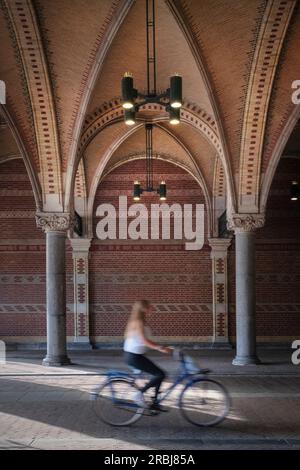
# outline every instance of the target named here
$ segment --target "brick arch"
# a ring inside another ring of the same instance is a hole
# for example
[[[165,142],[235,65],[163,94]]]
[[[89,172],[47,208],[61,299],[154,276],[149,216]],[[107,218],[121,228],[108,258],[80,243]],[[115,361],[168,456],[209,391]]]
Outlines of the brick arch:
[[[218,219],[222,213],[226,210],[226,180],[224,168],[220,159],[217,157],[215,161],[214,173],[212,197],[213,215],[213,228],[214,236],[218,236]]]
[[[53,203],[56,210],[62,210],[62,180],[59,142],[54,102],[47,64],[40,35],[35,13],[33,5],[31,1],[20,0],[12,2],[5,1],[6,7],[13,32],[17,48],[21,58],[23,71],[30,98],[30,103],[33,116],[35,131],[35,135],[38,152],[40,175],[43,199],[43,205],[46,210],[53,210]]]
[[[86,198],[87,196],[87,192],[85,175],[85,171],[83,159],[80,160],[80,161],[76,172],[74,190],[74,196],[80,198]]]
[[[212,224],[212,209],[210,196],[205,180],[201,174],[196,174],[187,166],[182,163],[177,161],[172,155],[165,153],[160,152],[153,155],[154,159],[165,161],[181,168],[191,175],[196,181],[200,186],[205,198],[205,202],[207,209],[208,215],[207,219],[208,223],[207,233],[209,238],[211,236]],[[102,173],[101,177],[98,183],[98,186],[104,178],[110,173],[120,166],[131,161],[145,159],[146,157],[144,152],[135,153],[137,152],[133,152],[123,157],[121,161],[119,161]],[[89,222],[91,219],[91,214],[89,214]],[[94,204],[94,200],[93,199],[92,211]]]
[[[102,105],[93,113],[86,118],[80,144],[77,153],[77,159],[81,158],[90,142],[95,138],[97,134],[107,127],[123,120],[123,110],[120,99],[116,98]],[[224,163],[224,168],[229,168],[225,161],[225,157],[222,146],[219,139],[216,123],[211,116],[196,105],[184,101],[181,113],[181,120],[194,128],[215,148],[216,152],[220,157]],[[141,110],[150,111],[159,111],[164,112],[164,108],[156,104],[150,104],[142,107]],[[161,122],[168,121],[168,117],[161,115],[154,122]],[[142,124],[135,126],[133,132],[131,129],[127,135],[128,136],[142,125]],[[230,182],[229,171],[226,174],[227,181]],[[228,199],[234,199],[230,193]],[[71,200],[65,204],[71,204]],[[72,185],[74,185],[74,174],[73,181]],[[67,184],[71,184],[70,180]],[[95,176],[99,179],[98,175]],[[88,213],[90,212],[88,208]]]
[[[114,6],[111,16],[107,21],[109,24],[107,31],[103,35],[104,39],[100,44],[94,56],[94,59],[86,76],[86,78],[82,88],[82,94],[77,109],[77,113],[72,132],[72,141],[70,149],[70,157],[68,163],[65,190],[65,206],[68,210],[72,204],[71,195],[75,192],[73,191],[74,181],[74,167],[77,167],[78,153],[78,148],[85,118],[87,108],[96,82],[99,76],[105,58],[120,26],[134,2],[134,0],[121,0],[117,6],[117,10],[115,10],[116,4]]]
[[[222,153],[218,153],[222,159],[224,168],[225,168],[228,191],[228,198],[232,207],[236,206],[236,198],[235,187],[232,172],[232,167],[230,163],[230,154],[225,135],[225,131],[222,122],[220,109],[216,95],[207,65],[205,62],[198,40],[198,33],[195,22],[189,10],[189,6],[188,2],[181,3],[170,0],[165,0],[168,6],[183,34],[190,48],[206,88],[214,114],[220,145],[222,149]]]
[[[242,131],[240,155],[239,176],[239,187],[238,192],[239,196],[238,209],[242,211],[245,205],[248,212],[257,212],[259,208],[259,191],[262,153],[268,109],[277,65],[285,36],[296,2],[283,0],[273,0],[268,2],[264,14],[261,24],[251,68],[247,90],[247,94],[244,112]]]
[[[78,151],[81,156],[82,153],[94,137],[106,127],[123,119],[123,110],[120,99],[115,98],[108,103],[105,103],[94,112],[86,118]],[[215,148],[217,153],[223,158],[224,157],[222,147],[219,139],[215,119],[196,105],[184,102],[181,111],[181,120],[187,123],[198,130],[211,144]],[[164,107],[158,104],[148,104],[140,108],[141,111],[151,111],[164,113]],[[168,117],[165,115],[159,115],[156,120],[159,121],[168,121]]]
[[[267,203],[272,182],[275,176],[276,170],[285,147],[292,133],[295,126],[300,118],[300,105],[295,105],[293,111],[290,116],[283,129],[278,139],[275,147],[270,159],[264,175],[263,174],[262,182],[260,190],[260,212],[264,212],[266,208]]]
[[[37,210],[41,210],[42,206],[42,191],[38,177],[33,167],[32,163],[23,143],[17,128],[14,123],[6,107],[1,105],[0,106],[0,110],[4,118],[6,123],[9,127],[12,134],[19,150],[19,154],[15,154],[7,155],[0,160],[0,164],[15,158],[22,158],[26,168],[28,176],[29,177],[34,196]]]
[[[89,189],[88,201],[87,210],[88,224],[90,227],[89,221],[91,217],[93,209],[94,201],[95,196],[99,182],[106,167],[111,157],[121,144],[126,141],[129,137],[140,129],[143,125],[143,123],[140,123],[133,127],[129,129],[115,141],[113,145],[109,146],[108,150],[106,151],[98,165],[96,173],[94,175],[92,183]],[[187,154],[190,160],[194,162],[193,156],[187,147],[182,144],[178,138],[175,139],[182,147]],[[199,167],[196,165],[199,180],[205,181],[203,176],[200,171]],[[158,126],[165,132],[174,137],[174,135],[170,131],[165,129],[161,126]],[[205,184],[206,189],[209,200],[209,193],[207,185]]]
[[[210,250],[207,239],[202,250],[192,252],[185,250],[181,240],[141,241],[137,243],[133,240],[99,241],[96,236],[92,241],[89,263],[90,283],[89,290],[91,338],[94,342],[109,341],[121,341],[130,308],[135,298],[148,297],[155,307],[151,327],[153,334],[167,341],[192,341],[198,344],[202,341],[210,342],[213,334],[212,281]],[[122,166],[99,185],[94,210],[94,229],[97,223],[96,208],[102,202],[117,203],[119,192],[131,190],[131,174],[144,168],[144,162],[135,161],[128,164],[128,168]],[[174,186],[181,194],[182,202],[194,204],[196,201],[204,203],[203,193],[194,179],[187,173],[183,180],[184,171],[163,161],[155,161],[155,174],[170,173],[174,175]],[[157,201],[155,196],[151,201]]]

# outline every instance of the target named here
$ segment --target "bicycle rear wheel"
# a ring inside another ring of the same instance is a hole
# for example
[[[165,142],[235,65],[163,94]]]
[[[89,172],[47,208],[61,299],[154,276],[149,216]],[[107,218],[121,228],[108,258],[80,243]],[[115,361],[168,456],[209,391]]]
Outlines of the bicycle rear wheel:
[[[94,410],[96,413],[104,422],[113,426],[126,426],[135,423],[143,414],[144,409],[145,408],[135,403],[136,395],[139,391],[136,385],[132,381],[119,378],[113,378],[106,382],[94,398],[93,405]],[[143,401],[143,395],[140,391],[139,401]]]
[[[230,398],[225,388],[219,383],[210,379],[204,379],[198,378],[187,384],[180,395],[179,404],[180,410],[185,419],[192,424],[202,427],[212,426],[221,422],[228,414],[230,407]]]

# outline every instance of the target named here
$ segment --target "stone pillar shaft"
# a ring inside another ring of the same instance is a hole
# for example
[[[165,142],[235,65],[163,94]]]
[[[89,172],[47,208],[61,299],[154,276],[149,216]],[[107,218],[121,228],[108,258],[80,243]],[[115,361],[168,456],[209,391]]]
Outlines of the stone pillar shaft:
[[[46,234],[46,271],[47,293],[47,356],[43,361],[45,365],[59,365],[71,363],[67,357],[66,344],[66,298],[65,285],[66,281],[65,276],[65,233],[48,231]]]
[[[236,246],[236,356],[232,363],[235,365],[241,365],[258,364],[259,360],[256,354],[256,329],[255,325],[256,307],[256,297],[255,246],[255,231],[264,225],[264,214],[234,214],[229,223],[229,228],[235,230]]]
[[[234,360],[234,364],[239,365],[249,364],[258,362],[256,354],[256,339],[255,316],[256,309],[255,290],[255,232],[238,232],[236,235],[236,356]]]
[[[66,289],[65,248],[66,231],[70,227],[71,219],[70,214],[60,213],[38,213],[36,216],[37,226],[43,229],[46,234],[46,286],[47,308],[47,354],[43,361],[43,365],[54,366],[62,366],[70,363],[67,353],[66,344]]]

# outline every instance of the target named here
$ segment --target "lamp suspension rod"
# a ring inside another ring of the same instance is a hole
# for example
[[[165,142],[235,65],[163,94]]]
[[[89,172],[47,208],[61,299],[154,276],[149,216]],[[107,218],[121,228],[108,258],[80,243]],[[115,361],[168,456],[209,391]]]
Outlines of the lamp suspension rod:
[[[146,166],[147,186],[147,190],[152,192],[153,188],[153,171],[152,150],[153,152],[152,143],[152,124],[147,124],[145,125],[146,135]]]
[[[146,0],[146,29],[147,59],[147,93],[149,97],[151,94],[156,95],[156,58],[155,35],[155,0]],[[152,83],[151,80],[151,67],[152,69]]]

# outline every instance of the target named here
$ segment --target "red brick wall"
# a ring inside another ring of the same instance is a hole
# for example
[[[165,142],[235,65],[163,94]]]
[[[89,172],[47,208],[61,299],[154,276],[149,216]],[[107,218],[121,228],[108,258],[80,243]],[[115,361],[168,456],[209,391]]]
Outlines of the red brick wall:
[[[90,261],[90,296],[91,328],[93,336],[108,336],[123,335],[125,326],[132,303],[139,298],[147,298],[153,302],[155,309],[151,322],[153,333],[158,336],[174,336],[191,337],[212,335],[212,314],[211,263],[209,250],[207,244],[201,251],[185,251],[182,241],[176,240],[145,241],[111,242],[100,243],[94,239]],[[204,203],[204,197],[196,181],[182,169],[166,162],[154,161],[154,180],[156,187],[160,180],[166,180],[168,195],[167,202],[185,204]],[[96,196],[94,210],[103,202],[108,202],[118,206],[118,195],[129,195],[128,204],[132,204],[132,182],[138,178],[144,188],[145,160],[139,160],[122,165],[107,176],[99,186]],[[159,203],[159,197],[143,193],[141,201],[149,208],[151,203]],[[94,216],[94,230],[99,219]]]
[[[154,242],[147,241],[111,242],[101,242],[93,240],[90,261],[90,293],[91,333],[94,337],[122,335],[132,302],[141,297],[147,297],[155,304],[155,310],[151,323],[154,334],[160,336],[181,336],[186,340],[191,337],[212,335],[212,320],[211,261],[207,245],[200,251],[185,251],[182,243],[176,240]],[[14,160],[0,165],[0,330],[0,336],[46,336],[45,281],[45,235],[35,227],[35,203],[28,176],[21,160]],[[289,198],[289,186],[292,179],[300,179],[299,159],[283,159],[278,167],[269,197],[266,226],[257,233],[257,335],[261,338],[295,337],[300,335],[300,239],[300,203],[292,203]],[[196,182],[189,175],[179,168],[169,164],[155,161],[154,176],[156,185],[160,179],[166,179],[168,190],[168,203],[204,203],[203,195]],[[139,178],[143,185],[144,164],[141,160],[122,166],[106,177],[100,185],[96,195],[95,208],[102,202],[116,203],[119,194],[131,194],[133,180]],[[73,306],[73,264],[70,247],[68,242],[66,251],[67,273],[67,334],[72,337],[74,331]],[[235,336],[235,287],[234,244],[229,252],[229,300],[230,304],[229,329],[231,337]],[[156,196],[143,195],[142,202],[159,202]],[[94,230],[98,220],[94,218]]]
[[[29,178],[24,164],[21,159],[15,159],[0,165],[0,296],[0,337],[29,336],[46,336],[46,289],[45,266],[45,235],[36,227],[35,218],[36,206]],[[73,304],[73,286],[71,253],[69,248],[67,252],[67,302]],[[72,335],[74,330],[72,304],[68,307],[67,326],[68,335]]]
[[[300,230],[300,202],[294,202],[290,200],[289,191],[291,181],[296,180],[300,181],[300,159],[282,158],[279,164],[271,188],[267,207],[265,227],[257,232],[256,251],[256,262],[257,272],[256,281],[257,319],[257,337],[290,337],[295,338],[300,336]],[[230,335],[235,336],[235,272],[234,247],[231,247],[229,261],[229,300],[231,307],[229,322]]]

